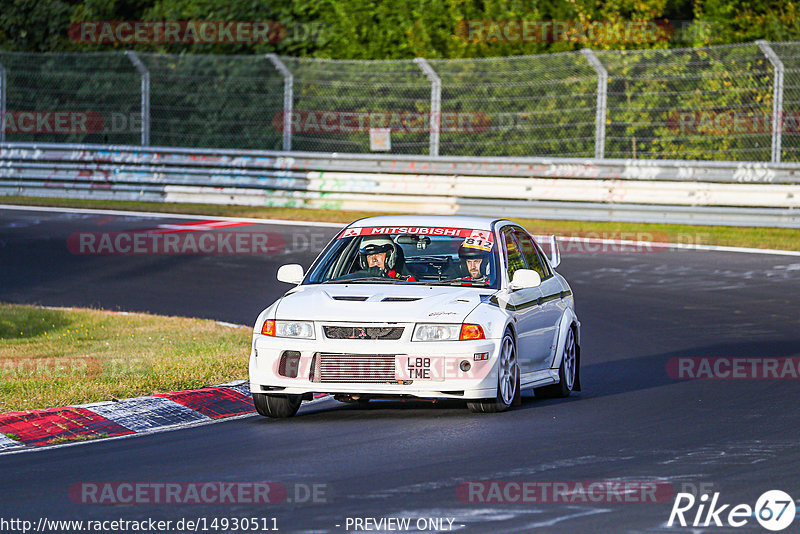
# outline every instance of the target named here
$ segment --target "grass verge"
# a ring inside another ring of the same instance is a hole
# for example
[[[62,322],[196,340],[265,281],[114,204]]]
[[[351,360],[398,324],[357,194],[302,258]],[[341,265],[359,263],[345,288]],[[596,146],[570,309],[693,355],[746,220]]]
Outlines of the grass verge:
[[[513,218],[534,234],[545,234],[574,235],[615,239],[629,239],[676,243],[791,250],[800,251],[800,233],[797,229],[781,228],[678,225],[674,224],[657,224],[531,219]],[[268,207],[236,206],[125,201],[116,201],[5,196],[0,198],[0,209],[5,204],[126,210],[218,216],[333,222],[343,225],[363,217],[389,214],[380,212]]]
[[[0,303],[0,412],[27,410],[86,403],[201,387],[247,377],[247,363],[251,334],[250,330],[222,326],[211,320],[161,316],[137,313],[125,314],[89,309],[45,309],[32,306]]]

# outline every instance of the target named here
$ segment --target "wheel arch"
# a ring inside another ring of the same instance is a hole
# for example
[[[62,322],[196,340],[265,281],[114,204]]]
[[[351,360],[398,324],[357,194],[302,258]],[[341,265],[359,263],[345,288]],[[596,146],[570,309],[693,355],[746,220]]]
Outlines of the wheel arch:
[[[558,369],[560,365],[566,341],[566,335],[569,329],[573,330],[576,346],[576,370],[575,383],[573,388],[576,392],[581,390],[580,375],[581,352],[580,345],[580,322],[577,317],[572,308],[567,308],[562,316],[558,331],[558,335],[551,368]]]
[[[512,406],[521,406],[522,402],[521,391],[521,377],[522,369],[520,364],[518,354],[517,357],[517,369],[516,390]],[[510,330],[515,346],[515,350],[518,350],[518,340],[516,328],[513,321],[508,321],[505,328],[504,333]]]
[[[518,340],[518,337],[515,325],[514,326],[513,320],[512,320],[507,321],[507,322],[503,332],[508,331],[510,330],[512,335],[514,338],[515,344]]]
[[[576,342],[576,359],[575,382],[573,388],[574,391],[581,391],[580,371],[581,367],[581,355],[580,332],[580,322],[576,319],[571,325],[570,327],[573,328]]]

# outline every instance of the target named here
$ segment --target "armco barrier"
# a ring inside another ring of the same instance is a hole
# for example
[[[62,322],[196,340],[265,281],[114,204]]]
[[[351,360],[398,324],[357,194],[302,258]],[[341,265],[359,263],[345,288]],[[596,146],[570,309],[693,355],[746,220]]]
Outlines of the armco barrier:
[[[298,207],[432,213],[499,215],[518,217],[759,226],[800,227],[800,165],[726,162],[584,159],[430,157],[385,155],[217,150],[120,146],[0,143],[0,195],[11,195]]]

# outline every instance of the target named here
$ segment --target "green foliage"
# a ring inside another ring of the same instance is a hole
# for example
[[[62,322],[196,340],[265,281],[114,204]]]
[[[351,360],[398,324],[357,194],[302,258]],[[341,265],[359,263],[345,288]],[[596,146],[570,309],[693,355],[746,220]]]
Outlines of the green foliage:
[[[5,0],[0,7],[0,49],[27,51],[57,51],[63,49],[66,45],[66,30],[70,22],[71,1],[53,0],[45,2],[38,0]]]
[[[705,38],[695,44],[712,44],[751,41],[758,39],[778,41],[800,40],[800,6],[795,1],[773,0],[706,0],[698,2],[696,8],[699,20],[703,21],[711,30]]]
[[[0,49],[21,51],[118,50],[131,47],[117,43],[100,44],[71,41],[68,35],[69,24],[81,21],[273,21],[283,29],[282,38],[276,42],[234,43],[140,43],[135,48],[140,51],[181,53],[242,54],[275,52],[284,55],[349,59],[396,59],[420,56],[430,58],[467,58],[532,54],[577,50],[587,46],[596,49],[635,49],[735,43],[763,38],[770,40],[792,40],[800,38],[800,9],[796,1],[774,0],[609,0],[601,3],[591,0],[530,1],[522,0],[401,0],[390,2],[371,0],[276,0],[269,3],[255,0],[11,0],[5,0],[0,16]],[[503,32],[509,27],[504,21],[555,21],[619,24],[659,20],[670,29],[654,40],[620,40],[597,34],[595,39],[572,37],[559,39],[520,39]],[[482,30],[470,32],[470,23],[474,24]]]

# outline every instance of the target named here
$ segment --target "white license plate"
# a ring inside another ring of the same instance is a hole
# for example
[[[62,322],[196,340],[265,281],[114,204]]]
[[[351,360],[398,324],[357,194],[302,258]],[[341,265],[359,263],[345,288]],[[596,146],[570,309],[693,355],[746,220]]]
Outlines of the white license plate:
[[[444,358],[440,356],[413,356],[399,355],[396,361],[396,377],[398,380],[427,381],[442,381],[445,379]]]

